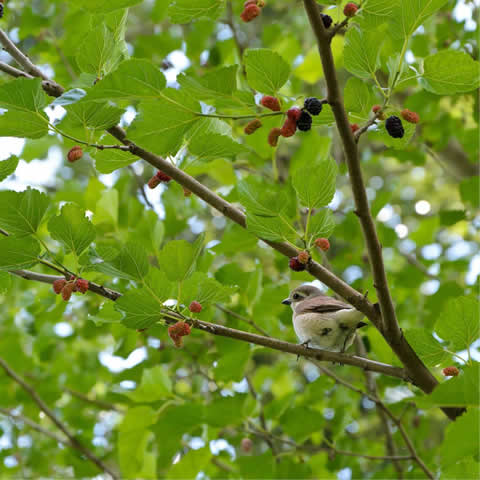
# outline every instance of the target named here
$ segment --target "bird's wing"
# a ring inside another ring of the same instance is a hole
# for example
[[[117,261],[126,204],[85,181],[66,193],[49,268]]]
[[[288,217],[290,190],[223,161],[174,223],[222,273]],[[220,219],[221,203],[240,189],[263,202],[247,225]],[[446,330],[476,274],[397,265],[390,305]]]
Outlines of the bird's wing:
[[[302,301],[298,306],[296,310],[297,314],[312,313],[321,313],[336,312],[342,310],[348,309],[352,309],[353,307],[346,303],[336,299],[332,297],[324,296],[315,296],[317,297],[308,298]]]

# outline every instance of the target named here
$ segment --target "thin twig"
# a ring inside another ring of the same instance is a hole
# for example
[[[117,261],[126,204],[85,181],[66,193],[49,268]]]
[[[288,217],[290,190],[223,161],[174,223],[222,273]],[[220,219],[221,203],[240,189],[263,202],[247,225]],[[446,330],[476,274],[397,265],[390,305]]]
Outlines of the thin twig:
[[[134,166],[129,165],[128,168],[134,178],[137,185],[139,191],[146,204],[150,209],[154,210],[154,206],[153,205],[149,200],[146,194],[145,188],[145,184],[139,176],[135,171],[133,167]]]
[[[108,410],[119,411],[118,407],[110,403],[101,400],[93,399],[82,393],[71,389],[69,387],[65,387],[64,390],[74,397],[75,397],[85,402],[93,405],[99,408],[104,410]]]
[[[216,308],[217,308],[228,315],[229,315],[238,319],[250,325],[251,326],[261,334],[265,336],[270,336],[264,329],[259,326],[251,319],[243,316],[219,304],[215,304]]]
[[[37,405],[52,421],[60,431],[62,431],[69,440],[71,446],[80,452],[84,455],[101,470],[107,473],[115,480],[120,478],[116,473],[91,451],[76,439],[74,435],[69,430],[64,423],[60,421],[53,411],[49,408],[41,398],[33,387],[28,384],[12,370],[6,362],[0,357],[0,366],[4,369],[5,373],[9,376],[26,391]]]

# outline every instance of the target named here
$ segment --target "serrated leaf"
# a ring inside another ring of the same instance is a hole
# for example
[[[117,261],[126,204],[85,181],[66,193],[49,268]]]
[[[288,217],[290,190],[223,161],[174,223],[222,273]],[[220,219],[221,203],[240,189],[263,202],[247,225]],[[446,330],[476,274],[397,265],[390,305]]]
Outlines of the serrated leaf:
[[[141,329],[150,327],[159,321],[162,317],[161,312],[162,306],[147,288],[133,289],[127,292],[115,302],[115,309],[125,314],[122,323],[128,328],[137,329]]]
[[[363,27],[364,24],[366,28],[374,29],[383,23],[392,19],[393,10],[395,3],[390,0],[370,0],[362,5],[359,21],[360,20]]]
[[[277,53],[272,50],[266,49],[246,49],[244,56],[245,65],[248,83],[254,89],[265,94],[275,95],[280,88],[285,84],[289,77],[290,73],[290,67],[286,61]]]
[[[27,112],[40,112],[48,105],[48,98],[42,88],[42,82],[40,78],[31,79],[21,77],[3,84],[0,90],[0,107],[10,111]]]
[[[355,77],[350,77],[345,85],[344,94],[345,107],[348,113],[354,113],[355,119],[360,118],[366,120],[370,115],[372,106],[375,102],[375,98],[370,89],[367,83]]]
[[[480,305],[477,299],[472,296],[468,297],[464,296],[449,301],[444,310],[435,324],[435,331],[441,338],[450,343],[452,349],[458,351],[468,348],[472,343],[480,337]]]
[[[198,101],[192,99],[180,91],[168,88],[162,94],[162,98],[157,101],[141,102],[139,113],[128,130],[128,135],[132,140],[141,144],[143,148],[148,148],[160,155],[175,155],[183,144],[185,134],[202,118],[197,114],[201,113]]]
[[[479,87],[480,83],[480,63],[464,52],[452,50],[443,50],[424,59],[424,70],[421,82],[426,89],[438,95],[453,95],[457,93],[469,92]]]
[[[390,16],[391,24],[390,33],[395,38],[402,39],[410,37],[424,21],[442,7],[448,0],[403,0],[396,3],[392,13]]]
[[[0,137],[12,137],[38,139],[48,134],[48,118],[44,112],[33,112],[9,111],[0,115]]]
[[[236,78],[238,67],[237,65],[231,65],[227,66],[223,66],[208,72],[204,75],[198,78],[191,75],[181,74],[177,77],[177,81],[180,85],[182,89],[186,89],[196,98],[202,100],[215,99],[219,96],[231,97],[236,88],[237,83]]]
[[[111,173],[116,170],[127,166],[133,163],[139,159],[131,154],[131,153],[120,150],[114,149],[107,149],[105,150],[100,150],[96,151],[93,155],[95,159],[95,166],[98,171],[104,174]]]
[[[306,161],[294,171],[292,179],[292,184],[296,191],[301,203],[305,206],[311,209],[323,206],[327,206],[333,198],[336,188],[336,176],[338,171],[338,167],[333,159],[331,157],[324,159],[312,162]]]
[[[7,237],[0,237],[0,270],[12,270],[28,268],[38,263],[38,258],[37,258],[41,251],[39,242],[31,237],[24,237],[20,238],[12,236]]]
[[[295,229],[286,218],[278,216],[261,216],[252,214],[247,211],[247,230],[259,238],[270,241],[278,242],[285,241],[294,242],[297,237]]]
[[[57,240],[63,244],[67,253],[74,252],[77,257],[95,240],[95,228],[85,214],[84,210],[73,204],[67,204],[62,207],[60,215],[51,218],[48,224],[48,229],[51,234],[53,239]]]
[[[123,246],[118,255],[112,260],[93,265],[92,269],[110,275],[130,280],[142,280],[147,274],[149,270],[149,262],[144,248],[140,244],[133,242],[129,242]]]
[[[166,273],[167,277],[170,281],[183,281],[193,273],[197,259],[203,247],[203,235],[200,235],[194,243],[192,244],[184,240],[176,240],[168,242],[159,253],[158,258],[159,267]]]
[[[124,110],[105,103],[94,103],[81,101],[64,107],[67,112],[67,114],[58,125],[61,130],[68,130],[78,128],[85,129],[88,133],[88,130],[105,130],[119,123],[122,114]]]
[[[129,398],[135,402],[140,403],[147,403],[159,401],[170,395],[172,390],[172,383],[167,372],[161,364],[152,368],[144,369],[141,382],[139,386],[134,391],[126,393]]]
[[[310,219],[309,226],[309,237],[313,240],[319,237],[328,238],[332,233],[336,226],[334,217],[332,211],[328,209],[322,209],[314,214]]]
[[[214,303],[227,301],[235,291],[235,288],[223,285],[212,278],[209,278],[204,272],[196,272],[183,283],[181,291],[181,303],[182,303],[188,306],[192,301],[198,301],[202,306],[204,308]]]
[[[0,192],[0,227],[4,229],[12,235],[21,236],[29,235],[35,233],[42,220],[45,213],[49,205],[49,200],[48,196],[36,190],[28,188],[25,192],[4,191]]]
[[[200,18],[217,19],[224,7],[224,3],[223,0],[173,0],[168,8],[168,14],[172,23],[181,24],[187,23]]]
[[[404,331],[406,337],[408,342],[427,366],[432,367],[443,364],[447,359],[451,358],[450,353],[446,352],[442,344],[435,339],[432,334],[424,329],[418,328],[411,328]]]
[[[354,75],[360,78],[367,79],[372,78],[380,65],[380,48],[385,38],[385,34],[378,32],[366,32],[355,27],[351,27],[348,31],[345,37],[344,56],[344,60],[345,68]]]
[[[430,395],[425,395],[412,398],[410,396],[409,401],[415,401],[420,408],[438,406],[466,407],[469,406],[479,406],[480,402],[480,387],[479,383],[480,375],[479,363],[475,362],[470,366],[463,368],[460,375],[445,381],[438,385]]]
[[[105,75],[114,70],[122,58],[123,52],[120,41],[118,42],[114,33],[109,29],[105,23],[101,23],[89,32],[86,37],[82,40],[76,56],[76,61],[82,72],[93,74],[100,79]]]
[[[166,85],[166,80],[164,75],[154,64],[147,60],[143,59],[130,59],[122,62],[115,71],[108,75],[100,81],[89,91],[85,101],[98,100],[151,100],[159,98]]]
[[[2,161],[0,161],[0,182],[15,172],[16,169],[19,161],[18,157],[14,156],[12,156],[7,159]]]
[[[440,453],[441,462],[444,467],[448,467],[458,461],[464,459],[469,456],[477,456],[479,449],[479,442],[480,434],[479,429],[480,421],[479,408],[471,408],[453,422],[450,423],[445,430],[445,437],[441,446]],[[464,440],[469,439],[469,441]]]
[[[247,152],[248,150],[245,146],[235,141],[229,136],[217,134],[201,134],[199,135],[194,135],[189,144],[189,149],[190,153],[206,160],[213,160],[219,158],[228,158],[236,155],[239,153]]]

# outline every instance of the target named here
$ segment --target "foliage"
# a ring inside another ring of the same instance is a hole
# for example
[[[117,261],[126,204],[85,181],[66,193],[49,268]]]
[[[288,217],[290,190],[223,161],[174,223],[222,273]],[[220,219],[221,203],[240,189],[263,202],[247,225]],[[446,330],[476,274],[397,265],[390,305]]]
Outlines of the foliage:
[[[277,149],[267,145],[268,130],[282,126],[288,108],[303,105],[304,97],[326,98],[325,76],[302,2],[267,1],[260,16],[248,24],[240,21],[244,0],[196,0],[22,1],[7,2],[1,26],[46,76],[66,89],[57,99],[49,95],[49,85],[33,74],[24,78],[0,77],[0,135],[23,139],[22,149],[0,161],[0,358],[28,382],[81,444],[123,478],[337,478],[338,472],[357,478],[422,478],[427,474],[405,443],[404,430],[427,468],[440,478],[478,478],[479,369],[478,237],[478,89],[480,85],[477,38],[453,13],[455,0],[366,0],[354,18],[332,38],[331,48],[350,124],[371,125],[358,139],[361,166],[400,326],[409,343],[440,384],[429,394],[400,378],[366,373],[354,365],[329,366],[348,386],[336,382],[322,366],[286,353],[219,334],[215,324],[296,343],[289,310],[280,304],[292,288],[315,279],[307,272],[291,272],[286,257],[265,243],[309,251],[314,259],[374,303],[379,300],[349,181],[358,181],[347,168],[332,106],[325,104],[310,130],[280,140]],[[6,478],[94,478],[100,467],[65,440],[64,448],[47,434],[56,429],[18,382],[3,375],[0,384],[0,473]],[[118,123],[135,146],[163,157],[187,175],[148,191],[146,184],[156,170],[139,151],[118,141]],[[382,105],[387,117],[407,108],[420,114],[419,125],[404,123],[405,137],[393,140],[370,110],[374,104]],[[369,359],[396,366],[402,365],[380,332],[371,323],[361,338]],[[74,295],[68,304],[53,293],[48,275],[85,277],[92,285],[86,295]],[[195,327],[177,350],[165,327],[185,317]],[[47,182],[29,180],[28,172],[50,167],[61,151],[64,161]],[[337,24],[343,21],[343,2],[318,2]],[[279,97],[282,110],[276,113],[259,106],[262,94]],[[468,408],[455,422],[450,422],[438,407]],[[74,165],[66,161],[67,151],[80,143],[85,153]],[[242,130],[253,117],[261,119],[263,126],[247,137]],[[326,254],[313,247],[316,237],[330,238],[331,249]],[[460,368],[460,376],[446,379],[440,371],[451,364]],[[203,304],[199,314],[187,311],[192,300]],[[227,201],[243,213],[218,207],[218,201]],[[30,418],[47,433],[34,429],[17,415]],[[254,442],[249,452],[241,445],[246,436]],[[1,146],[8,150],[10,138],[1,138]],[[370,400],[378,393],[380,406]]]

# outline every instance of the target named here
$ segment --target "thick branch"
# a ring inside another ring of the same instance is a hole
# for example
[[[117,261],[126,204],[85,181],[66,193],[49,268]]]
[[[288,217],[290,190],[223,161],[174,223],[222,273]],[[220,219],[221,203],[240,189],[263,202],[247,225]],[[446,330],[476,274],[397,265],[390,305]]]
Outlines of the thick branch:
[[[398,357],[409,371],[414,383],[427,393],[432,392],[438,382],[413,350],[404,337],[398,324],[393,303],[388,286],[382,255],[382,247],[379,241],[373,219],[370,210],[359,159],[356,141],[351,131],[344,105],[337,77],[328,33],[323,24],[316,0],[304,0],[305,8],[317,42],[327,86],[327,98],[335,117],[337,127],[342,141],[354,199],[356,206],[356,213],[359,217],[367,247],[369,257],[383,321],[383,327],[380,331]],[[443,410],[451,419],[455,419],[463,410],[455,408],[444,408]]]
[[[109,474],[114,480],[119,479],[119,476],[110,469],[107,465],[85,446],[79,442],[66,426],[66,425],[59,420],[55,414],[44,402],[33,387],[28,384],[12,370],[6,362],[0,357],[0,365],[8,375],[26,391],[41,410],[49,417],[59,430],[63,432],[68,439],[71,446],[80,452],[99,468],[101,470]]]

